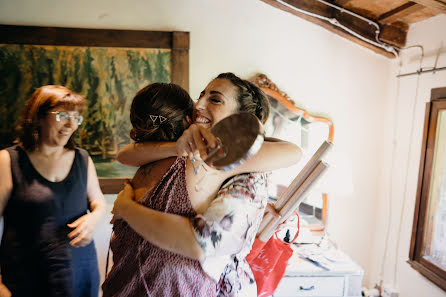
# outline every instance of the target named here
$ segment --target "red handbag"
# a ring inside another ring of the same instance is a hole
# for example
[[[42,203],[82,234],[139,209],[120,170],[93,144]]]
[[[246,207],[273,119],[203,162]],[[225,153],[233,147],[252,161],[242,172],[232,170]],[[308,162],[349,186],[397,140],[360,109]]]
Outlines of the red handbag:
[[[263,242],[256,237],[250,253],[247,255],[246,259],[249,264],[254,275],[257,287],[257,296],[262,297],[271,296],[276,289],[285,272],[289,260],[293,253],[293,251],[290,246],[297,238],[299,231],[299,217],[296,210],[295,212],[298,217],[298,230],[292,241],[288,243],[283,241],[277,237],[277,230],[275,233],[267,242]]]

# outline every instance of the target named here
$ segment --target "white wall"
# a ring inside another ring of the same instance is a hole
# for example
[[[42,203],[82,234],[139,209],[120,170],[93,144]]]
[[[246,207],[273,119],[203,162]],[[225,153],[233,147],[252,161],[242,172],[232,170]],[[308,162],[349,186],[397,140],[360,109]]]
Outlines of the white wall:
[[[337,193],[330,197],[329,231],[332,239],[365,269],[365,285],[376,281],[376,267],[381,254],[370,252],[371,243],[375,240],[380,240],[383,227],[376,221],[384,218],[383,196],[385,163],[383,157],[388,162],[387,128],[393,125],[386,121],[392,101],[392,62],[387,59],[286,12],[281,11],[258,0],[228,0],[224,1],[206,0],[164,0],[160,1],[134,0],[125,1],[109,0],[69,0],[0,0],[0,23],[6,24],[128,29],[165,30],[191,31],[190,62],[190,89],[192,98],[196,98],[209,80],[221,72],[230,71],[247,78],[259,72],[265,73],[295,100],[297,105],[328,116],[335,122],[335,154],[342,160],[348,160],[349,166],[337,166],[344,169],[338,176],[353,177],[353,193],[345,194]],[[426,282],[422,277],[416,282]],[[377,226],[379,231],[375,237]]]
[[[405,262],[408,261],[416,196],[422,137],[424,125],[425,109],[425,103],[430,100],[430,92],[432,88],[446,87],[446,72],[429,73],[418,76],[403,77],[398,80],[395,76],[399,73],[407,73],[416,71],[420,66],[421,51],[418,47],[403,51],[401,69],[397,60],[393,62],[391,85],[389,93],[389,101],[384,107],[388,110],[384,132],[385,136],[382,159],[386,165],[381,171],[376,227],[376,232],[374,238],[374,251],[371,257],[375,260],[370,267],[369,281],[373,282],[383,279],[385,283],[393,284],[400,290],[400,296],[408,297],[427,296],[431,297],[446,296],[446,293],[413,269]],[[446,67],[446,34],[439,28],[446,28],[446,15],[441,15],[413,25],[410,29],[408,36],[407,46],[423,44],[425,56],[422,61],[421,67],[433,67],[438,53],[437,67]],[[382,261],[385,249],[384,245],[389,227],[389,240],[384,265]],[[387,218],[391,208],[391,220]]]

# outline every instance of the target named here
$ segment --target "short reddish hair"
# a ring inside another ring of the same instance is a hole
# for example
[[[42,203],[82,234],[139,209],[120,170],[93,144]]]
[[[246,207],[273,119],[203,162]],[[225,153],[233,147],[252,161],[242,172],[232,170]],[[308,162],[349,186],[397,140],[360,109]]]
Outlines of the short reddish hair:
[[[18,129],[18,141],[27,151],[34,151],[40,142],[40,120],[46,117],[50,110],[58,106],[62,105],[70,109],[79,109],[79,112],[82,112],[86,105],[85,99],[80,95],[72,91],[65,87],[57,85],[46,85],[35,90],[26,103],[22,114]],[[73,135],[72,135],[65,146],[67,149],[74,149],[74,144]]]

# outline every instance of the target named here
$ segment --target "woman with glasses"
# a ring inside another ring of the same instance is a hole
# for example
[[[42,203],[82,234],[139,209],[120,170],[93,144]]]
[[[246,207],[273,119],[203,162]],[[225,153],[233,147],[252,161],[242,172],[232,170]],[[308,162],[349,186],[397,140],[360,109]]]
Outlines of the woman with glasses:
[[[83,120],[81,114],[85,104],[84,98],[64,87],[49,85],[37,89],[31,96],[25,105],[19,127],[18,144],[0,151],[0,216],[4,216],[4,229],[0,249],[0,265],[1,269],[0,296],[85,296],[98,296],[99,276],[95,245],[92,239],[94,231],[105,213],[105,199],[100,189],[94,165],[87,152],[74,146],[73,135]]]

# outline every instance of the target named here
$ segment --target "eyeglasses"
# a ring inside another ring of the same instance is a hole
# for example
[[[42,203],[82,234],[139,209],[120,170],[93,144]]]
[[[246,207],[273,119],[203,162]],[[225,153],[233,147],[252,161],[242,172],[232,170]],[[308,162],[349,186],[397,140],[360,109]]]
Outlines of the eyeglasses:
[[[83,116],[79,115],[71,115],[67,112],[63,111],[54,111],[49,113],[57,115],[56,116],[56,121],[61,122],[67,122],[70,118],[75,121],[75,123],[80,126],[83,120]]]

